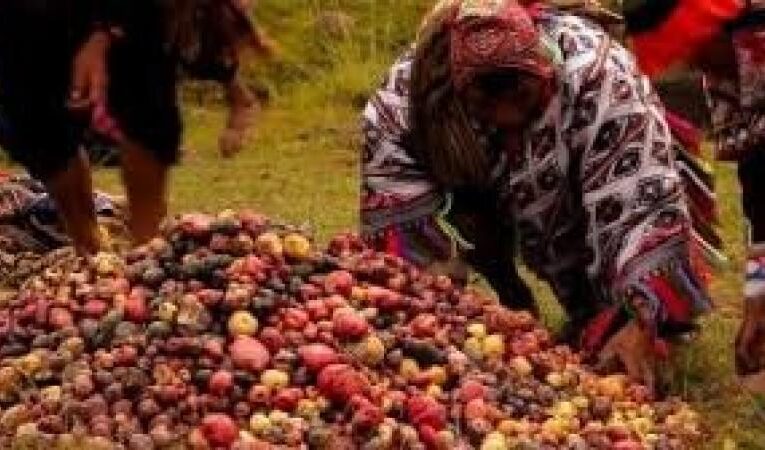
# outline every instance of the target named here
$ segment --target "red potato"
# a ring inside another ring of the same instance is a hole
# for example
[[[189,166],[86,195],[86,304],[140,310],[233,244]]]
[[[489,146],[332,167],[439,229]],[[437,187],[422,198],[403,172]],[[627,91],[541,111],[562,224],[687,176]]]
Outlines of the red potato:
[[[261,385],[253,385],[250,389],[247,394],[247,401],[254,406],[267,406],[271,405],[272,399],[271,390],[265,386]]]
[[[323,300],[316,299],[312,300],[308,300],[305,307],[309,314],[311,320],[315,322],[325,319],[330,317],[330,311]]]
[[[441,430],[445,428],[446,424],[446,411],[445,407],[434,399],[430,397],[422,395],[416,395],[408,399],[406,405],[407,415],[411,423],[417,427],[426,426],[431,427],[436,430]]]
[[[64,308],[56,307],[50,309],[49,314],[48,321],[51,326],[55,329],[60,330],[70,327],[74,324],[74,320],[73,316],[70,311]]]
[[[113,351],[114,364],[117,366],[127,367],[135,365],[138,358],[138,350],[134,346],[128,345],[124,345],[119,347]]]
[[[276,353],[280,350],[285,347],[287,342],[284,335],[281,331],[274,327],[265,327],[261,332],[259,337],[261,342],[266,346],[271,353]]]
[[[412,332],[415,337],[424,338],[431,337],[435,335],[438,328],[438,320],[436,316],[432,314],[419,314],[411,321],[410,325]]]
[[[283,314],[282,321],[285,327],[294,330],[302,330],[307,324],[309,320],[309,315],[305,310],[296,308],[288,308]]]
[[[353,310],[348,308],[336,310],[333,316],[333,334],[341,339],[359,339],[363,337],[368,333],[370,328],[366,319]]]
[[[613,444],[613,450],[644,450],[645,448],[641,442],[630,440],[622,440],[624,441],[619,441]]]
[[[488,390],[484,385],[477,381],[473,380],[466,380],[460,387],[458,397],[461,402],[467,403],[475,399],[485,399],[488,392]]]
[[[239,336],[229,347],[229,352],[234,366],[241,369],[253,372],[259,372],[265,369],[270,362],[271,357],[267,348],[259,340],[244,336]]]
[[[265,269],[265,265],[262,260],[258,257],[254,255],[250,255],[245,257],[243,261],[243,269],[247,274],[254,275],[260,275]]]
[[[300,286],[299,293],[300,299],[304,302],[309,300],[318,298],[321,294],[321,289],[315,285],[306,283]]]
[[[324,299],[324,303],[329,310],[333,312],[338,309],[347,307],[348,303],[345,298],[339,295],[331,295]]]
[[[142,289],[134,288],[127,297],[124,306],[124,313],[126,319],[133,322],[140,323],[147,321],[150,315],[146,298],[146,292]]]
[[[303,393],[301,389],[297,388],[285,388],[279,390],[273,398],[273,403],[274,407],[280,410],[289,412],[294,410],[301,398],[303,398]]]
[[[212,307],[217,305],[221,303],[224,299],[225,293],[221,291],[212,289],[201,289],[198,293],[194,299],[193,297],[193,301],[198,301],[202,304],[208,307]]]
[[[204,354],[210,357],[215,359],[219,359],[223,357],[225,353],[224,348],[223,340],[214,338],[206,338],[203,342],[202,347]]]
[[[212,374],[208,383],[208,389],[212,394],[220,396],[226,395],[228,393],[234,388],[234,381],[233,374],[226,370],[218,370]]]
[[[364,375],[354,370],[351,366],[344,364],[332,364],[327,366],[318,374],[317,385],[320,392],[329,399],[341,403],[347,403],[354,395],[362,395],[369,390],[369,382]]]
[[[242,210],[237,213],[238,220],[239,220],[243,229],[252,234],[257,234],[271,222],[268,217],[255,211],[249,210]]]
[[[85,315],[95,318],[101,318],[109,309],[109,305],[105,301],[96,299],[91,299],[86,302],[83,307],[83,311]]]
[[[352,398],[350,403],[353,410],[353,415],[351,422],[353,425],[364,430],[370,430],[382,423],[384,419],[384,415],[381,409],[373,404],[366,398],[357,395]]]
[[[309,323],[303,330],[303,335],[306,340],[311,341],[316,341],[318,337],[319,331],[318,326],[314,323]]]
[[[382,311],[390,311],[388,312],[396,311],[404,307],[405,303],[403,297],[400,293],[392,291],[388,289],[375,286],[370,286],[367,291],[367,295],[370,303]]]
[[[317,373],[326,366],[337,363],[339,359],[337,352],[327,345],[321,344],[309,344],[299,348],[298,353],[304,365],[311,371]]]
[[[353,275],[347,271],[342,270],[332,272],[327,275],[324,281],[324,290],[328,295],[339,294],[348,297],[350,294],[355,282]]]
[[[488,419],[491,415],[491,411],[489,407],[485,401],[480,398],[476,398],[466,403],[465,407],[463,412],[465,420],[469,422],[478,419]]]
[[[186,234],[192,237],[202,238],[207,236],[210,232],[212,220],[209,216],[201,214],[190,214],[182,217],[180,223],[180,229]]]
[[[203,418],[201,428],[204,436],[212,445],[217,446],[229,447],[236,441],[239,431],[238,427],[232,418],[223,414],[209,414]]]
[[[212,251],[220,253],[225,253],[231,248],[232,240],[227,236],[215,233],[217,234],[213,234],[208,245],[208,246]]]
[[[427,425],[422,425],[417,429],[421,441],[425,444],[427,448],[432,449],[437,449],[439,441],[438,430],[431,426]]]

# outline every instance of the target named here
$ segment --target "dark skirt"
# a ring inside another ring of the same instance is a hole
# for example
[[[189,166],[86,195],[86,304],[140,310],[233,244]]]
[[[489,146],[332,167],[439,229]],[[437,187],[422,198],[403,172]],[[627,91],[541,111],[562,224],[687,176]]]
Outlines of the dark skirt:
[[[63,169],[76,154],[82,143],[83,134],[90,124],[89,115],[75,114],[67,108],[73,59],[76,52],[93,29],[88,3],[74,0],[0,0],[0,107],[4,116],[0,142],[13,159],[22,164],[33,176],[45,180]],[[109,59],[110,82],[108,96],[109,110],[126,136],[149,149],[162,162],[168,164],[176,162],[181,126],[175,91],[175,67],[165,48],[162,16],[159,7],[149,0],[130,1],[131,9],[120,12],[126,38],[113,45]]]

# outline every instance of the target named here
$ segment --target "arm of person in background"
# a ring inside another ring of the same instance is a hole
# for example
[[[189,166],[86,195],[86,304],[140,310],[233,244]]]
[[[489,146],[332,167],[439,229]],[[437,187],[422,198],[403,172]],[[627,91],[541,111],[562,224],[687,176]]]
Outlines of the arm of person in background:
[[[586,72],[603,76],[597,83],[584,80],[577,110],[596,111],[595,121],[584,125],[580,134],[572,138],[584,147],[580,170],[583,204],[588,214],[588,244],[594,256],[589,273],[604,280],[620,311],[607,312],[593,320],[584,335],[585,350],[601,350],[601,360],[616,360],[623,364],[631,377],[653,388],[657,358],[667,351],[665,338],[692,330],[695,316],[710,309],[711,304],[690,257],[694,242],[680,175],[676,166],[671,133],[662,107],[647,78],[640,75],[630,55],[618,45],[611,45],[609,58],[603,58],[603,69]],[[624,326],[609,338],[605,333],[608,316],[621,315]]]
[[[252,126],[256,103],[255,97],[243,78],[240,69],[240,64],[248,50],[252,51],[256,57],[265,58],[272,58],[278,53],[277,46],[273,40],[258,27],[251,19],[250,10],[254,5],[249,0],[232,0],[232,15],[228,17],[232,23],[227,26],[232,53],[236,61],[234,74],[227,80],[223,81],[226,90],[226,94],[229,110],[225,128],[219,138],[219,149],[223,157],[230,157],[242,150],[248,129]]]
[[[228,114],[225,127],[219,138],[219,148],[221,155],[226,158],[231,157],[240,152],[243,146],[247,131],[252,124],[255,104],[254,96],[241,78],[240,74],[237,72],[229,81],[224,83],[228,107]]]
[[[424,168],[410,153],[412,126],[410,116],[409,86],[412,62],[408,55],[395,63],[380,89],[372,96],[363,113],[363,148],[361,175],[361,215],[362,233],[365,240],[378,250],[399,256],[422,267],[431,267],[452,258],[453,241],[440,225],[439,214],[447,200],[447,196],[431,179]]]

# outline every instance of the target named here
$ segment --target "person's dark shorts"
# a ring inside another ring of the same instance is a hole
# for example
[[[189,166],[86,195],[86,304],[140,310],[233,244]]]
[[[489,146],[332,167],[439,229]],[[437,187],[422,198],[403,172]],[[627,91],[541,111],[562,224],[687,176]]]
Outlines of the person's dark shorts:
[[[86,0],[0,0],[0,112],[4,126],[0,127],[0,143],[13,159],[24,166],[34,177],[45,180],[65,168],[80,148],[90,117],[72,113],[67,107],[74,55],[91,30],[87,20]],[[116,43],[111,50],[109,64],[110,74],[108,100],[110,112],[127,138],[147,148],[163,163],[169,165],[176,162],[180,141],[181,125],[176,96],[176,67],[164,47],[164,34],[160,11],[155,0],[131,0],[123,14],[126,38]]]
[[[758,148],[751,151],[739,161],[738,170],[739,179],[742,191],[742,199],[744,214],[749,222],[751,237],[753,243],[765,243],[765,198],[762,197],[765,193],[765,149]]]

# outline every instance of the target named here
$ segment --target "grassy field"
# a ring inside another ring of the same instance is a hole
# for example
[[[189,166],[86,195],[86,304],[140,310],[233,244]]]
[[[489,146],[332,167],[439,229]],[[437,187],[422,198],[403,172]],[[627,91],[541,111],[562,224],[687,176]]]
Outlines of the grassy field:
[[[215,139],[224,119],[220,106],[210,102],[199,102],[191,95],[185,109],[188,152],[172,178],[171,207],[173,211],[202,210],[248,207],[297,223],[309,222],[322,240],[335,232],[355,227],[357,220],[357,184],[358,112],[367,94],[377,84],[387,65],[413,35],[418,19],[432,1],[424,0],[261,0],[257,17],[283,48],[279,59],[269,64],[258,64],[250,69],[252,80],[271,94],[271,101],[258,118],[257,129],[243,153],[233,160],[218,159]],[[741,213],[733,168],[719,164],[716,168],[719,180],[724,234],[732,264],[716,277],[714,291],[718,304],[717,312],[703,323],[700,339],[676,357],[666,381],[672,393],[684,396],[706,415],[706,422],[712,433],[708,449],[765,449],[765,410],[753,399],[740,391],[733,376],[732,345],[740,313],[740,270],[742,255]],[[98,186],[119,192],[118,176],[111,170],[97,172]]]

